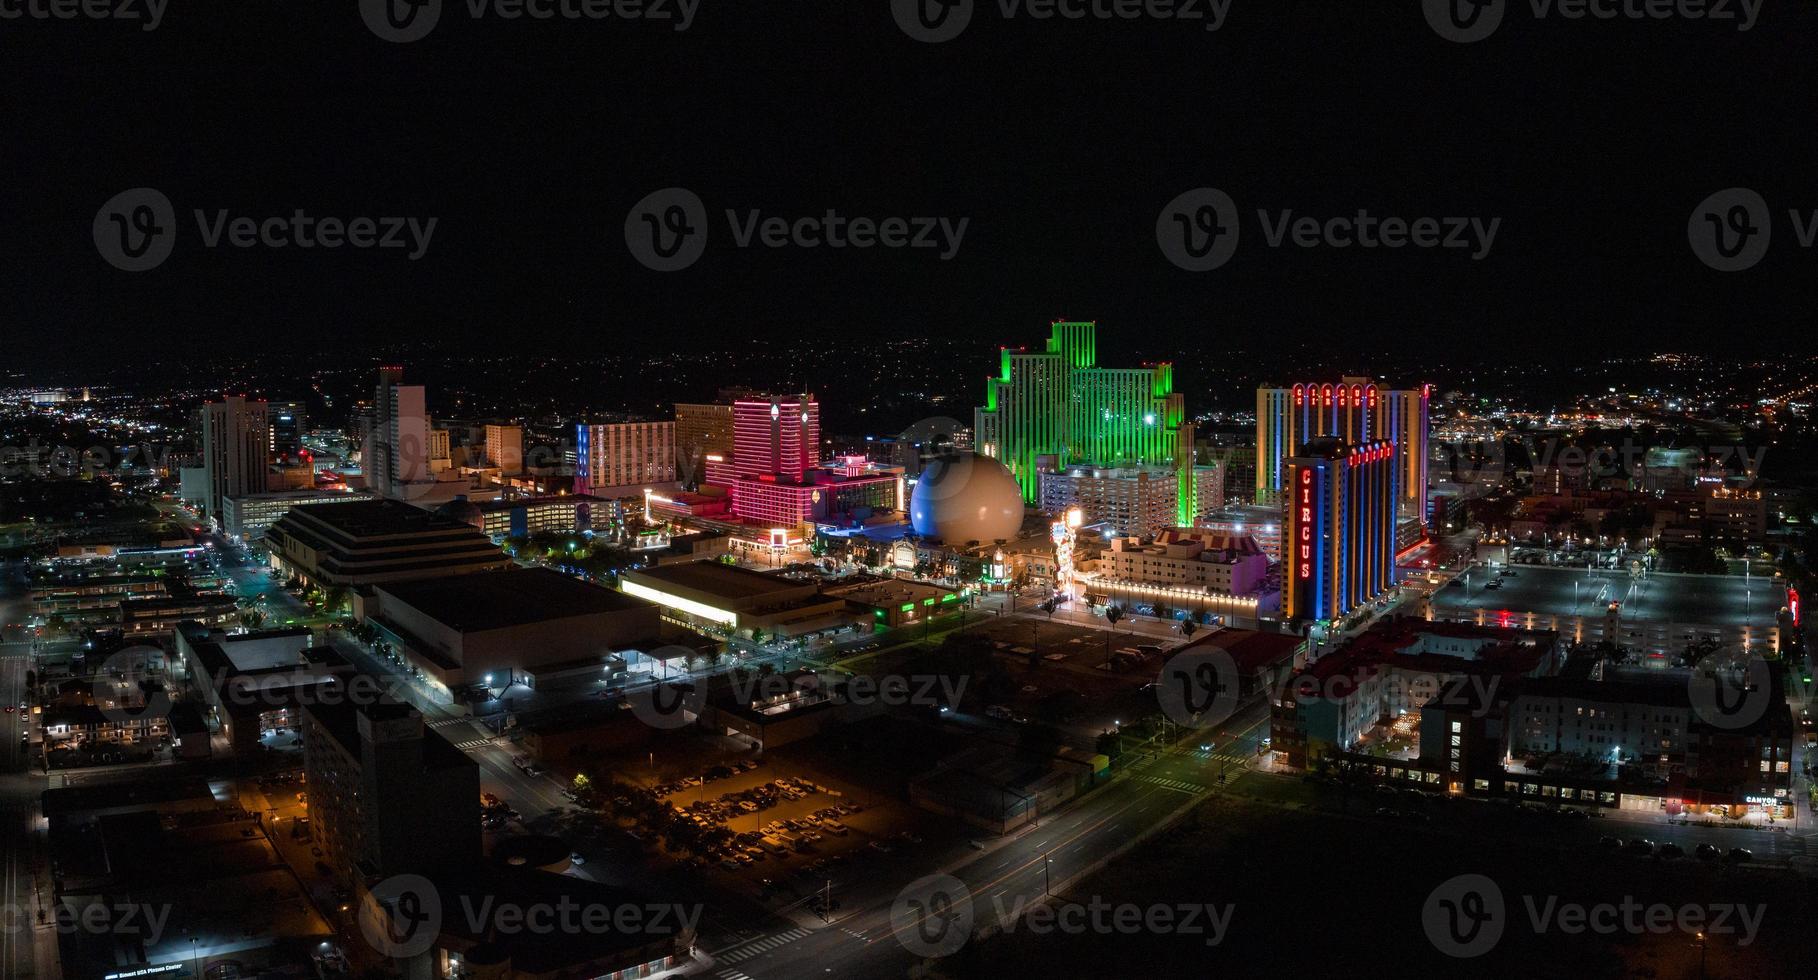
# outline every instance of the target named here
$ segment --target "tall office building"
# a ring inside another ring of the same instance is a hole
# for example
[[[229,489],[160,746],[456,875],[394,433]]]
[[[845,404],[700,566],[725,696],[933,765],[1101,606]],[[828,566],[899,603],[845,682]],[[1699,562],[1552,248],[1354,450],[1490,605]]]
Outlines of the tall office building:
[[[634,493],[653,484],[670,484],[677,479],[676,468],[675,423],[671,421],[622,422],[577,425],[575,491],[581,494],[616,495],[614,487]]]
[[[821,464],[820,407],[810,394],[770,395],[745,392],[732,403],[732,452],[706,455],[703,494],[682,496],[690,499],[669,503],[697,516],[709,516],[714,507],[744,523],[786,530],[808,523],[841,522],[878,511],[901,510],[905,503],[902,471],[878,466],[863,458],[850,458],[833,465]]]
[[[1279,504],[1286,488],[1286,460],[1297,453],[1305,443],[1321,437],[1335,437],[1354,444],[1370,441],[1385,441],[1395,444],[1401,514],[1426,528],[1428,517],[1428,450],[1430,385],[1414,389],[1395,389],[1362,377],[1346,377],[1338,384],[1295,384],[1290,388],[1260,387],[1257,400],[1256,503],[1267,505]]]
[[[1107,467],[1142,465],[1171,467],[1179,485],[1176,496],[1180,510],[1173,523],[1193,524],[1193,428],[1185,418],[1184,397],[1173,390],[1173,367],[1169,362],[1133,369],[1097,367],[1095,322],[1055,322],[1045,350],[1038,353],[1006,348],[1001,351],[999,375],[988,382],[985,406],[975,411],[975,444],[978,452],[1005,462],[1021,486],[1026,502],[1039,503],[1040,473],[1079,463]]]
[[[1288,552],[1284,577],[1283,612],[1290,619],[1337,620],[1387,591],[1395,583],[1396,515],[1400,494],[1397,446],[1384,440],[1353,444],[1331,437],[1314,439],[1284,461],[1284,477],[1292,492],[1285,509],[1285,546]]]
[[[705,467],[709,457],[718,456],[723,458],[733,453],[734,405],[730,401],[721,403],[676,403],[675,436],[678,477],[691,486],[699,483],[705,476]]]
[[[267,402],[250,400],[240,396],[230,396],[220,400],[205,403],[200,411],[204,478],[206,483],[205,506],[209,517],[222,520],[225,498],[263,492],[268,489],[270,458],[270,438]]]
[[[390,702],[354,705],[343,699],[305,705],[301,715],[310,815],[324,862],[338,874],[353,881],[467,866],[481,857],[478,764],[425,725],[422,714],[407,705]]]
[[[430,420],[426,411],[424,386],[402,384],[403,370],[400,366],[385,366],[380,370],[363,458],[369,488],[381,497],[408,498],[412,485],[430,482]]]
[[[820,461],[820,407],[812,395],[803,394],[756,396],[742,398],[733,404],[733,453],[720,460],[706,460],[707,482],[728,486],[741,478],[768,478],[797,484]]]
[[[517,476],[523,471],[523,430],[521,426],[502,424],[486,424],[484,428],[485,462],[487,466],[499,469],[503,476]]]
[[[275,459],[295,459],[304,448],[303,435],[307,429],[308,419],[305,403],[296,401],[274,401],[269,403],[268,416],[270,431],[270,452]]]

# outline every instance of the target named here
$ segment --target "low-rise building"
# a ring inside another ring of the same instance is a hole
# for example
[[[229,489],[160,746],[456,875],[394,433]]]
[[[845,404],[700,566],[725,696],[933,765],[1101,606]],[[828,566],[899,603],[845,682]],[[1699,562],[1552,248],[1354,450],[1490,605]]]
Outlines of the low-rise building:
[[[478,683],[501,688],[516,683],[537,687],[539,675],[589,667],[596,674],[614,652],[656,642],[661,632],[659,606],[638,596],[596,586],[548,569],[535,567],[383,584],[358,601],[358,614],[411,662],[412,674],[439,696],[452,699],[455,691]]]
[[[174,631],[175,660],[170,673],[171,684],[191,699],[210,731],[220,731],[227,750],[244,757],[258,753],[263,731],[285,732],[298,726],[297,713],[303,703],[338,696],[335,691],[355,674],[353,666],[331,648],[315,645],[311,629],[299,627],[235,633],[212,630],[197,622],[183,622]]]
[[[375,499],[341,503],[295,505],[266,532],[272,566],[320,587],[363,588],[385,583],[499,570],[510,566],[511,560],[473,526],[395,500]]]
[[[1206,590],[1227,595],[1251,595],[1265,587],[1269,568],[1268,558],[1254,539],[1204,529],[1170,527],[1158,533],[1152,541],[1128,537],[1113,539],[1109,549],[1100,555],[1100,575],[1126,583]]]
[[[816,583],[796,581],[723,563],[704,561],[666,565],[622,572],[619,587],[627,594],[654,602],[680,621],[711,623],[730,630],[753,629],[769,634],[793,636],[853,621],[846,600],[822,593]]]
[[[1563,647],[1556,632],[1429,622],[1416,619],[1385,619],[1294,675],[1272,703],[1271,746],[1287,766],[1304,769],[1329,755],[1356,750],[1378,725],[1389,724],[1412,712],[1415,718],[1436,698],[1463,681],[1480,689],[1498,688],[1524,678],[1555,674],[1563,661]]]

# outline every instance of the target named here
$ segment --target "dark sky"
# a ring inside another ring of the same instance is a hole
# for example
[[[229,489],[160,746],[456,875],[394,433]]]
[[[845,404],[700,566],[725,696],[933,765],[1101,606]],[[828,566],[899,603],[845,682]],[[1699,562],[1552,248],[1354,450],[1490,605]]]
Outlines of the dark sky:
[[[1799,248],[1786,209],[1818,209],[1812,94],[1818,90],[1816,5],[1767,0],[1752,31],[1704,20],[1570,20],[1512,1],[1496,34],[1473,45],[1441,39],[1414,0],[1234,0],[1220,31],[1199,22],[1005,19],[997,0],[984,0],[956,40],[919,44],[896,26],[886,0],[703,0],[688,31],[646,21],[472,19],[467,0],[449,0],[429,37],[401,45],[374,36],[351,0],[172,0],[157,31],[115,21],[0,20],[5,187],[0,343],[23,363],[205,350],[433,341],[559,351],[704,343],[725,347],[752,333],[850,343],[915,333],[1033,343],[1052,317],[1099,319],[1102,328],[1264,347],[1304,339],[1367,352],[1406,342],[1478,353],[1502,344],[1526,357],[1683,348],[1812,352],[1818,249]],[[1459,251],[1266,248],[1254,211],[1502,219],[1493,250],[1479,262]],[[735,249],[723,211],[970,219],[959,253],[944,263],[930,250]],[[235,216],[436,217],[428,251],[204,248],[193,212],[226,208]],[[1687,219],[1703,197],[1732,185],[1757,189],[1775,213],[1774,246],[1756,268],[1725,275],[1700,264],[1687,243]],[[1204,185],[1227,191],[1240,210],[1241,246],[1223,268],[1195,274],[1169,264],[1155,242],[1158,212],[1179,193]],[[697,192],[710,216],[705,256],[683,272],[654,273],[631,258],[623,235],[627,212],[649,192],[674,185]],[[175,250],[161,266],[135,275],[104,263],[90,235],[97,210],[118,192],[142,185],[166,193],[177,213]]]

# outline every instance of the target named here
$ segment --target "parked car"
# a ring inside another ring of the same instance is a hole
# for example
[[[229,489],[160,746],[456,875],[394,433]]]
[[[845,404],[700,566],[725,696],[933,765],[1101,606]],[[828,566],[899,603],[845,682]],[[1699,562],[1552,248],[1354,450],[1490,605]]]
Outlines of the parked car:
[[[1751,861],[1753,857],[1752,853],[1749,849],[1740,847],[1734,847],[1728,853],[1729,859],[1734,862],[1746,862]]]
[[[1684,856],[1684,850],[1678,845],[1671,842],[1666,842],[1661,844],[1656,854],[1658,858],[1678,858]]]
[[[1626,850],[1631,853],[1642,854],[1652,854],[1655,846],[1653,841],[1641,838],[1635,838],[1627,842]]]
[[[1714,861],[1718,859],[1722,856],[1722,850],[1715,845],[1707,842],[1696,845],[1695,854],[1698,859],[1708,861]]]

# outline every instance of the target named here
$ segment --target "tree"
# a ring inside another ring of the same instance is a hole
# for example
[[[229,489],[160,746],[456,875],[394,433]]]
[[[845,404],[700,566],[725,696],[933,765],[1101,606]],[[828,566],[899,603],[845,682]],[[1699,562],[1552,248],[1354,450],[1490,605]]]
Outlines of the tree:
[[[1180,630],[1184,637],[1190,640],[1199,627],[1191,618],[1183,620],[1180,625]]]
[[[1119,605],[1114,603],[1106,607],[1104,615],[1107,620],[1111,625],[1114,628],[1124,615],[1124,609]]]

